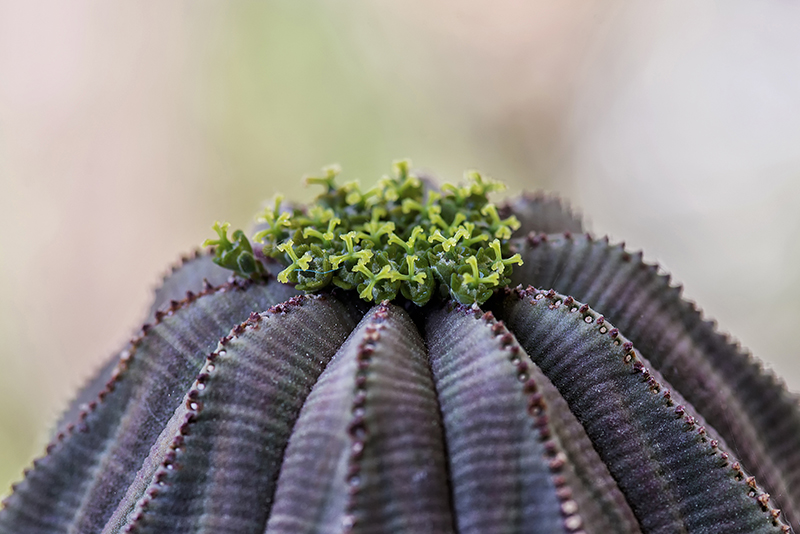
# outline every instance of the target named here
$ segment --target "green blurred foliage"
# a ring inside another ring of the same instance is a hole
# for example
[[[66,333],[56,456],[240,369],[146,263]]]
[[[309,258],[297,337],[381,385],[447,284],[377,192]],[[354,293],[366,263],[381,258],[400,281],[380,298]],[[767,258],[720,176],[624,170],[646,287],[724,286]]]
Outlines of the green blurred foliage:
[[[348,33],[347,10],[320,3],[279,1],[264,3],[239,3],[232,5],[226,26],[209,55],[208,102],[213,106],[209,113],[213,143],[223,151],[226,174],[235,177],[235,186],[219,194],[222,210],[249,207],[248,213],[255,213],[254,199],[268,199],[278,188],[289,198],[308,200],[316,193],[303,188],[300,177],[333,162],[343,165],[345,179],[359,179],[367,186],[389,171],[390,161],[407,156],[429,168],[452,167],[457,155],[470,152],[470,139],[436,109],[436,99],[405,87],[400,72],[387,76],[372,69]],[[221,187],[221,180],[211,187]]]
[[[29,464],[40,451],[42,443],[37,440],[36,429],[30,422],[37,414],[35,408],[25,404],[23,392],[19,380],[19,366],[15,366],[12,361],[4,364],[4,368],[0,374],[0,444],[0,500],[7,493],[10,483],[19,479],[21,466]],[[20,355],[21,348],[12,335],[14,322],[5,316],[0,316],[0,335],[6,342],[6,349]]]

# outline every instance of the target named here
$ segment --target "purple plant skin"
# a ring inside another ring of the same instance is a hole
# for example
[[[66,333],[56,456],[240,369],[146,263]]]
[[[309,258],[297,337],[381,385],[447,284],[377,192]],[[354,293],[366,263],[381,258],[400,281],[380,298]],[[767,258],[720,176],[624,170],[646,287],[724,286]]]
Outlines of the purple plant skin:
[[[509,243],[525,262],[513,270],[512,283],[478,307],[435,298],[421,308],[407,301],[366,303],[340,288],[306,295],[275,279],[282,266],[264,258],[265,277],[241,280],[215,265],[208,251],[182,259],[157,292],[150,316],[138,335],[77,395],[43,456],[27,472],[0,509],[0,534],[133,533],[552,533],[788,533],[800,522],[800,411],[795,397],[757,360],[715,330],[659,269],[623,247],[584,233],[580,219],[555,198],[532,194],[505,203],[500,216],[515,215],[522,224]]]

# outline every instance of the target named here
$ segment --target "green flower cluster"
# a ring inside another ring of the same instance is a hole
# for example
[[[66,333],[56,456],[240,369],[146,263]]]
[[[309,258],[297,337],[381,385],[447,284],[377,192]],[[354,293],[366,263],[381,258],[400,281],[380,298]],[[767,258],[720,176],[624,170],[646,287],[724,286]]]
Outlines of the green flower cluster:
[[[327,167],[322,176],[307,178],[308,183],[322,185],[326,190],[307,211],[281,209],[282,197],[277,197],[273,206],[265,210],[260,220],[266,227],[254,236],[254,241],[263,244],[263,253],[289,265],[278,275],[279,282],[295,284],[301,290],[316,291],[332,283],[347,290],[354,289],[367,301],[393,300],[400,294],[421,307],[437,293],[443,297],[449,296],[463,304],[484,303],[496,288],[508,285],[511,265],[523,263],[518,253],[509,258],[507,242],[519,223],[514,216],[501,220],[495,205],[489,202],[487,194],[504,189],[504,184],[483,178],[478,172],[468,172],[466,186],[442,185],[441,192],[424,189],[421,179],[409,172],[409,161],[399,161],[393,165],[393,176],[382,178],[375,187],[362,192],[356,181],[337,186],[335,182],[339,167]],[[204,244],[217,246],[216,263],[250,278],[263,275],[263,265],[254,258],[249,242],[241,231],[233,232],[233,243],[227,239],[227,224],[213,226],[220,238]]]

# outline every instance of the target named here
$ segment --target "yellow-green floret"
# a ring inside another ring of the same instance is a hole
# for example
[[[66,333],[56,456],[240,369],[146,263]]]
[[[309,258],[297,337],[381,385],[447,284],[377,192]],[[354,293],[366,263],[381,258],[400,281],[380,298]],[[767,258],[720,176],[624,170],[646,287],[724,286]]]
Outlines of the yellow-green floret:
[[[307,210],[282,208],[282,198],[277,196],[273,205],[265,210],[259,220],[266,226],[252,238],[263,246],[263,253],[288,265],[278,276],[279,282],[296,284],[297,289],[315,291],[332,284],[347,290],[355,289],[361,298],[368,301],[394,300],[399,294],[418,305],[425,305],[434,295],[449,296],[463,304],[484,303],[496,288],[508,285],[511,265],[523,263],[518,253],[509,257],[507,241],[520,224],[514,216],[501,220],[495,205],[488,201],[488,193],[505,189],[503,184],[484,178],[475,171],[466,173],[467,185],[444,184],[440,191],[426,190],[421,180],[409,171],[409,161],[394,163],[392,176],[382,178],[375,187],[362,191],[356,181],[337,186],[335,180],[340,171],[337,166],[325,168],[322,176],[307,178],[308,183],[321,185],[326,189]],[[228,224],[215,223],[218,240],[207,240],[205,244],[217,246],[215,262],[246,277],[262,276],[265,268],[256,258],[246,236],[239,230],[233,233],[233,242],[227,239]]]

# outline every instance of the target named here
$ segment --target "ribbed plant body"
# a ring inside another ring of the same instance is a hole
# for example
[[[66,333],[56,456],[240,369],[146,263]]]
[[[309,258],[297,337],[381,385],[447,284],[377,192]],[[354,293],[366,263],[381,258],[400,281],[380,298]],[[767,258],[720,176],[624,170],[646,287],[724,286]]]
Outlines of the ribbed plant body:
[[[444,210],[423,211],[428,188],[400,165],[396,182],[407,186],[381,208],[353,186],[341,193],[325,178],[327,210],[338,202],[350,219],[320,209],[310,214],[327,228],[311,231],[289,226],[279,200],[267,218],[265,250],[221,226],[217,249],[186,257],[165,278],[144,326],[78,395],[60,422],[45,455],[36,460],[0,509],[0,534],[223,533],[239,534],[318,533],[785,533],[797,528],[800,517],[800,408],[780,380],[715,328],[659,269],[636,254],[585,233],[578,217],[550,196],[524,196],[492,209],[467,188],[440,191]],[[464,197],[482,220],[457,219],[453,208]],[[408,220],[387,231],[382,208]],[[517,229],[503,238],[502,224]]]

